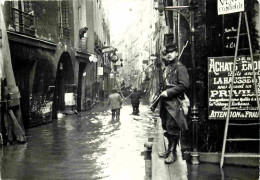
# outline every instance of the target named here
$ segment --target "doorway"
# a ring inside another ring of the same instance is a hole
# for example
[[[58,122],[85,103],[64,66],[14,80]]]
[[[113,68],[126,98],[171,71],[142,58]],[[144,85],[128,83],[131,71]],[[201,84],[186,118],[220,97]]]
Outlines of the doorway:
[[[57,118],[57,112],[61,112],[65,110],[65,99],[66,87],[68,87],[68,85],[73,84],[74,80],[74,76],[72,63],[70,55],[68,53],[64,53],[62,54],[57,67],[56,79],[55,84],[55,88],[53,104],[53,117],[54,119]]]

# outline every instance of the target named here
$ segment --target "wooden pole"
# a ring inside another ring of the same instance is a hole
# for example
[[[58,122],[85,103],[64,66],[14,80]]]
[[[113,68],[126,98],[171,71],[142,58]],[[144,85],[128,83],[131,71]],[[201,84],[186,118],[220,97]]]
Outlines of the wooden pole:
[[[2,75],[6,80],[6,86],[4,87],[2,86],[4,89],[3,97],[1,97],[1,100],[6,102],[6,109],[4,117],[5,126],[7,133],[8,141],[13,142],[13,141],[22,142],[26,142],[25,132],[24,130],[21,113],[20,104],[20,94],[17,86],[16,85],[15,79],[12,66],[10,51],[8,38],[2,10],[3,6],[4,5],[0,5],[1,6],[0,11],[0,24],[1,34],[0,57],[3,62],[1,62],[3,65],[4,72]],[[7,114],[7,113],[9,114],[9,119]],[[16,115],[17,117],[14,116]],[[15,137],[12,136],[14,135]]]

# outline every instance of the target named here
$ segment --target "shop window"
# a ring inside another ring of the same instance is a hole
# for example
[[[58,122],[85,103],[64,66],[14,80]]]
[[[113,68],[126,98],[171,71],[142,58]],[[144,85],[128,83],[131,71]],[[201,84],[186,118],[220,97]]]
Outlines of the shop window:
[[[35,22],[33,3],[32,5],[31,1],[11,1],[11,23],[8,28],[10,30],[16,31],[16,32],[32,36],[35,36],[35,29],[34,20]]]
[[[62,0],[64,1],[59,1],[59,16],[60,32],[60,37],[67,39],[71,39],[68,37],[70,37],[69,20],[69,2],[66,0]]]

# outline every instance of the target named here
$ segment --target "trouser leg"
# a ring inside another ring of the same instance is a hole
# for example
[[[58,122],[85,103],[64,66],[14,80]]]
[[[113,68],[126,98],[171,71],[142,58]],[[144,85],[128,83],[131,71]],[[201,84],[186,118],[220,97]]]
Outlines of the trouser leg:
[[[115,109],[112,109],[112,121],[114,121],[115,115]]]
[[[173,135],[175,136],[171,136],[171,140],[169,140],[173,143],[172,144],[169,155],[168,156],[165,160],[166,165],[167,164],[170,164],[175,162],[177,158],[176,149],[179,139],[179,136]]]
[[[116,112],[116,120],[119,121],[120,119],[120,109],[117,109]]]
[[[133,104],[132,106],[133,110],[132,114],[136,113],[135,112],[135,108]]]
[[[172,153],[173,145],[173,141],[169,134],[167,132],[165,133],[164,134],[164,135],[167,139],[168,140],[168,144],[167,148],[165,152],[160,152],[159,151],[158,156],[163,158],[167,158],[170,153],[171,151]]]

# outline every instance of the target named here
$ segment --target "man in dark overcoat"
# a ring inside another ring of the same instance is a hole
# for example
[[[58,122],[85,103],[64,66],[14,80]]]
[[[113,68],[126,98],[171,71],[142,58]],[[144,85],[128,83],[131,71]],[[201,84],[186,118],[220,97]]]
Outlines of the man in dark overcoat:
[[[164,135],[168,140],[168,147],[165,152],[161,152],[157,155],[166,158],[164,163],[169,164],[173,163],[176,159],[176,147],[178,143],[180,136],[180,131],[188,129],[186,119],[181,108],[182,108],[180,100],[184,100],[184,93],[189,87],[189,76],[186,67],[179,61],[178,56],[178,50],[176,44],[171,43],[165,46],[166,50],[164,59],[166,67],[163,73],[164,76],[163,81],[163,86],[164,91],[160,94],[161,98],[160,107],[160,117],[162,121],[162,126],[165,131]]]
[[[134,88],[132,94],[130,96],[131,102],[133,109],[133,113],[131,114],[138,115],[139,111],[139,107],[141,95],[140,92],[137,91],[137,88]]]

